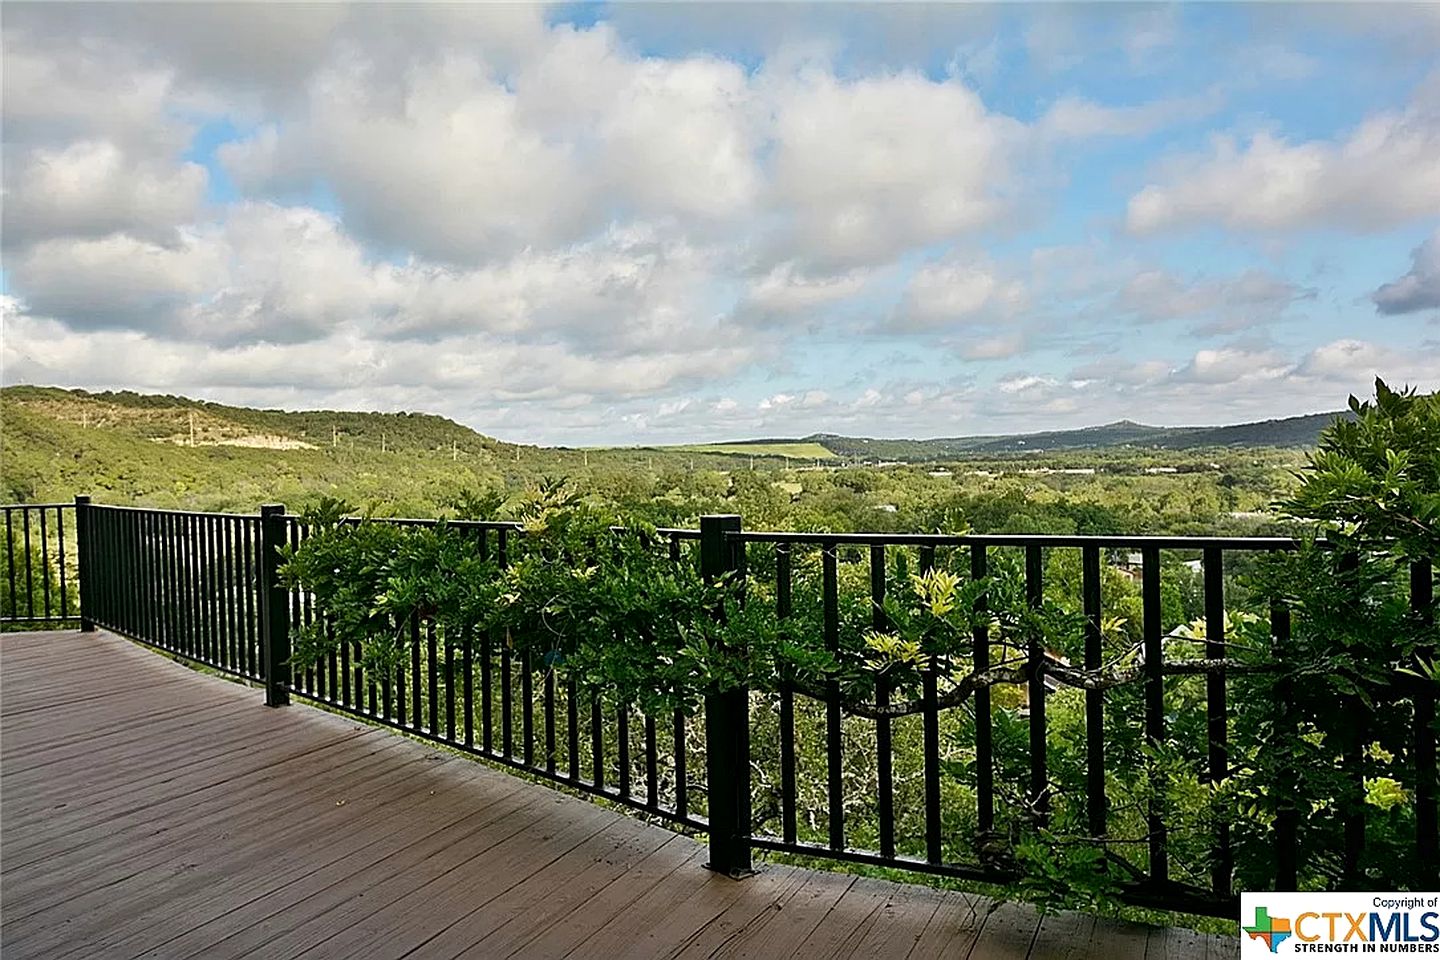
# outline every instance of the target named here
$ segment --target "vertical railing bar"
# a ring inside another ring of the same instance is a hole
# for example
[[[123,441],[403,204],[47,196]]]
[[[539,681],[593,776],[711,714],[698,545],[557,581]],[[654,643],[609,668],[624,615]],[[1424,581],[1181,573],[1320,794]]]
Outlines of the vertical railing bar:
[[[1044,826],[1048,821],[1049,808],[1046,693],[1044,681],[1044,663],[1046,655],[1042,637],[1037,629],[1032,627],[1027,638],[1028,651],[1027,664],[1028,677],[1030,777],[1028,801],[1036,821]],[[1032,609],[1038,609],[1043,604],[1043,554],[1039,546],[1031,544],[1025,547],[1025,579],[1027,603]]]
[[[892,736],[891,723],[889,716],[880,716],[876,722],[877,788],[880,852],[883,857],[890,858],[895,856],[894,825]],[[889,623],[883,607],[886,588],[885,546],[877,544],[870,547],[871,628],[879,634],[889,629]],[[888,707],[890,699],[889,679],[882,673],[876,680],[876,703],[882,710]]]
[[[590,712],[590,730],[593,783],[597,789],[603,788],[606,781],[604,761],[604,737],[602,705],[599,693],[593,693],[591,697]]]
[[[233,610],[229,595],[229,555],[226,532],[228,521],[226,517],[215,517],[212,522],[216,547],[216,557],[215,561],[217,569],[216,586],[218,616],[219,652],[218,661],[221,668],[229,668],[231,664],[230,644],[232,640],[230,622]]]
[[[24,547],[27,609],[27,619],[34,621],[33,557],[32,559],[30,512],[28,507],[22,509],[22,534],[24,538]]]
[[[423,673],[421,633],[421,625],[418,613],[412,617],[410,634],[411,658],[410,684],[411,690],[411,728],[418,732],[424,730],[424,708],[422,691]]]
[[[6,529],[7,567],[10,596],[12,598],[13,614],[18,618],[19,609],[17,585],[12,509],[7,506],[4,511]],[[91,516],[95,516],[96,512],[92,511]]]
[[[1099,689],[1087,689],[1085,693],[1087,817],[1091,837],[1100,838],[1107,834],[1107,802],[1105,785],[1104,692]],[[1085,619],[1085,666],[1087,671],[1096,672],[1101,668],[1103,659],[1103,617],[1100,548],[1096,545],[1082,546],[1082,602]]]
[[[646,712],[644,719],[646,794],[646,806],[653,810],[658,809],[659,801],[659,794],[656,723],[653,716]]]
[[[977,794],[977,828],[982,835],[993,832],[995,807],[994,799],[993,739],[990,686],[982,684],[976,687],[973,695],[975,723]],[[977,594],[974,606],[977,613],[976,622],[972,632],[972,651],[973,671],[979,677],[990,670],[990,651],[989,628],[983,615],[988,608],[988,599],[985,592]],[[984,544],[975,543],[970,546],[970,573],[972,581],[981,582],[988,576],[988,558]]]
[[[381,717],[388,721],[392,719],[395,704],[394,691],[394,678],[393,671],[388,669],[382,669],[379,683],[380,691],[380,697]],[[398,630],[398,626],[393,621],[386,623],[387,629]]]
[[[451,743],[456,742],[455,730],[456,720],[455,687],[455,672],[454,668],[456,648],[449,629],[445,629],[443,636],[443,645],[445,653],[445,702],[446,712],[445,721],[446,737]]]
[[[194,634],[192,654],[194,659],[203,663],[207,642],[203,602],[204,598],[203,581],[203,560],[199,518],[191,514],[188,518],[186,534],[190,566],[188,574],[190,592],[189,603],[189,612],[192,619],[191,628]]]
[[[293,648],[290,634],[295,622],[288,615],[287,592],[278,575],[282,546],[287,541],[284,505],[270,504],[261,507],[259,573],[262,594],[261,613],[263,622],[261,638],[266,678],[266,704],[273,707],[284,706],[290,702],[293,683],[293,669],[290,662]]]
[[[784,842],[794,844],[797,839],[797,794],[794,707],[794,692],[788,677],[782,677],[780,688],[780,732],[782,831]],[[782,541],[775,544],[776,578],[776,610],[778,619],[788,619],[792,613],[792,543]]]
[[[688,760],[686,738],[686,718],[681,710],[675,709],[672,719],[672,732],[674,747],[675,777],[675,811],[678,818],[683,821],[689,818],[688,788]]]
[[[241,526],[243,541],[242,554],[243,558],[245,587],[245,651],[246,670],[249,676],[256,677],[260,674],[256,666],[258,659],[256,647],[257,611],[258,606],[254,568],[254,521],[248,517],[242,520]]]
[[[1157,751],[1164,745],[1165,733],[1163,654],[1163,625],[1161,603],[1160,560],[1159,547],[1146,545],[1141,548],[1142,564],[1142,640],[1144,655],[1145,738],[1151,751]],[[1148,799],[1147,828],[1149,855],[1149,880],[1158,887],[1168,882],[1168,843],[1162,798],[1157,794]]]
[[[173,514],[160,514],[157,533],[160,543],[163,608],[162,612],[165,622],[165,633],[169,649],[178,653],[182,648],[182,639],[179,628],[177,605],[177,589],[175,571],[177,550],[175,540]]]
[[[1365,889],[1360,867],[1365,843],[1365,816],[1364,749],[1368,736],[1367,712],[1358,696],[1351,695],[1341,699],[1349,719],[1346,741],[1342,751],[1341,768],[1351,783],[1351,788],[1347,811],[1344,817],[1344,845],[1342,875],[1342,889],[1355,890]],[[1357,553],[1348,552],[1339,557],[1338,570],[1342,578],[1353,577],[1359,569],[1360,559]]]
[[[427,620],[425,624],[428,722],[427,732],[432,736],[439,737],[439,700],[438,677],[438,657],[435,626],[434,622]]]
[[[630,793],[629,705],[622,702],[617,705],[617,759],[618,789],[621,797],[628,798]]]
[[[468,627],[462,631],[462,680],[463,718],[464,730],[462,740],[467,749],[474,747],[474,662],[473,630]]]
[[[90,611],[86,618],[93,624],[107,625],[108,618],[106,606],[108,599],[105,589],[106,584],[105,555],[105,511],[99,507],[86,506],[87,523],[84,561],[90,582],[88,587],[81,585],[89,600]],[[18,595],[15,588],[12,550],[11,595],[17,598],[14,613],[19,616]],[[14,545],[10,527],[10,511],[6,509],[7,531],[7,544]]]
[[[513,694],[512,690],[513,678],[513,667],[511,651],[508,644],[502,642],[500,657],[501,728],[502,754],[507,761],[513,757]]]
[[[241,581],[243,566],[240,544],[243,519],[239,517],[230,517],[226,521],[228,575],[231,615],[230,622],[232,657],[232,666],[237,673],[244,673],[243,600],[243,585]]]
[[[167,617],[165,565],[167,553],[163,535],[165,515],[161,513],[150,513],[147,524],[147,542],[149,546],[152,605],[152,626],[156,645],[173,652],[174,646]]]
[[[226,619],[229,612],[225,594],[226,572],[223,539],[221,535],[223,520],[218,517],[211,517],[208,522],[209,538],[212,545],[213,586],[215,617],[216,649],[216,666],[224,669],[227,665],[227,652]]]
[[[169,617],[172,623],[172,647],[178,653],[183,654],[187,648],[188,634],[184,620],[183,557],[183,541],[180,529],[180,517],[171,512],[165,516],[163,527],[167,545],[168,563],[167,580],[170,597],[169,606]]]
[[[58,550],[60,575],[60,599],[62,616],[67,615],[68,607],[68,572],[66,566],[65,545],[64,508],[57,509],[57,529],[59,549]],[[68,509],[74,510],[73,506]]]
[[[48,537],[48,526],[46,518],[46,508],[42,505],[39,509],[39,521],[41,545],[42,573],[42,585],[43,593],[42,598],[44,619],[49,620],[51,611],[49,554]]]
[[[56,509],[59,575],[60,607],[62,617],[68,617],[68,605],[67,576],[65,549],[64,506]]]
[[[544,677],[544,732],[546,764],[545,769],[551,775],[555,774],[557,757],[555,730],[555,674],[553,665],[547,665]]]
[[[1274,829],[1276,868],[1275,890],[1280,891],[1295,891],[1298,886],[1298,838],[1299,812],[1296,806],[1298,771],[1294,766],[1294,758],[1281,755],[1281,781],[1274,785],[1274,794],[1278,801]],[[1279,599],[1272,601],[1270,615],[1273,660],[1283,665],[1288,665],[1288,650],[1291,633],[1291,617],[1289,607]],[[1299,737],[1300,731],[1295,717],[1293,681],[1283,673],[1277,683],[1277,722],[1285,737]]]
[[[1223,670],[1208,671],[1206,675],[1206,696],[1208,777],[1211,784],[1218,786],[1228,778],[1227,679]],[[1223,660],[1226,653],[1223,551],[1217,547],[1206,547],[1202,554],[1202,564],[1206,631],[1205,656],[1211,660]],[[1229,824],[1223,821],[1218,824],[1212,852],[1211,873],[1211,891],[1220,897],[1229,897],[1233,866]]]
[[[943,858],[943,847],[941,813],[938,684],[939,665],[936,657],[931,655],[922,671],[922,704],[926,857],[930,864],[940,864]],[[919,548],[919,569],[922,576],[934,568],[935,561],[935,547],[926,545]]]
[[[160,532],[163,515],[153,512],[147,515],[146,532],[146,541],[148,558],[147,570],[150,581],[151,615],[150,619],[153,641],[168,649],[174,647],[170,642],[165,615],[163,566],[164,558],[163,542]]]
[[[521,692],[522,712],[522,761],[526,767],[534,767],[534,721],[533,671],[532,652],[528,646],[522,650],[520,667],[522,687]]]
[[[114,597],[112,612],[112,621],[119,631],[128,635],[130,631],[129,612],[130,597],[127,582],[121,572],[128,567],[128,544],[124,529],[125,513],[124,509],[116,509],[111,514],[111,549],[109,554],[110,562],[111,591]],[[27,574],[31,565],[29,546],[28,511],[24,514],[26,521],[26,560]]]
[[[1437,750],[1435,730],[1436,694],[1434,684],[1416,683],[1413,700],[1414,720],[1416,849],[1419,863],[1428,865],[1428,877],[1422,874],[1421,881],[1434,891],[1440,883],[1440,827],[1437,823]],[[1410,565],[1410,608],[1422,626],[1434,624],[1435,609],[1433,561],[1426,558],[1412,561]],[[1434,662],[1435,651],[1432,644],[1415,651],[1416,659]]]
[[[844,850],[844,834],[843,736],[838,681],[831,679],[826,681],[825,691],[829,845],[832,850]],[[836,545],[831,541],[822,546],[823,628],[825,648],[833,654],[839,650],[838,595],[838,559]]]
[[[222,647],[222,639],[220,635],[220,618],[216,561],[216,548],[213,517],[201,515],[201,533],[206,553],[205,560],[205,584],[204,593],[206,604],[206,616],[209,641],[207,656],[207,663],[213,666],[221,666],[220,652]],[[292,613],[290,624],[295,625],[299,624],[299,619]]]
[[[409,687],[406,671],[406,657],[401,655],[396,657],[394,683],[396,711],[394,722],[401,728],[408,726],[410,716],[408,691]],[[399,635],[413,637],[418,625],[418,611],[412,609],[405,622],[405,631]],[[324,670],[319,671],[318,676],[323,678]],[[413,650],[413,640],[410,646]]]
[[[223,573],[219,553],[216,517],[207,516],[204,523],[207,544],[210,554],[207,566],[210,578],[208,592],[210,600],[210,612],[212,639],[212,666],[223,667],[224,638],[223,633],[222,598],[221,594]],[[298,618],[292,617],[291,624],[299,625]]]
[[[579,735],[578,726],[578,694],[577,683],[573,675],[567,677],[566,687],[567,705],[567,748],[568,772],[570,780],[578,782],[580,777]]]
[[[674,755],[675,787],[675,814],[682,821],[688,818],[688,777],[685,735],[685,718],[682,710],[676,709],[672,716],[672,731]],[[682,560],[682,551],[680,537],[672,533],[669,537],[669,558],[672,563],[679,564]]]
[[[146,512],[137,510],[132,514],[133,565],[130,569],[136,603],[136,615],[134,621],[134,635],[150,643],[155,642],[149,628],[150,603],[149,592],[149,581],[145,551],[145,525],[147,517]],[[42,528],[45,510],[41,507]],[[42,529],[42,541],[44,538],[44,530]]]
[[[366,708],[372,717],[377,715],[378,707],[377,684],[373,669],[365,671],[363,660],[363,647],[358,640],[356,646],[356,656],[357,672],[363,672],[364,676],[366,696]]]
[[[313,696],[318,693],[322,682],[322,669],[319,664],[313,663],[306,667],[306,676],[307,692]],[[307,589],[302,589],[302,597],[304,613],[304,623],[308,627],[313,626],[315,614],[314,605],[315,599],[313,593]],[[300,544],[308,539],[310,535],[308,526],[301,526],[300,531]]]
[[[145,548],[145,525],[147,518],[147,512],[136,510],[132,516],[133,560],[131,572],[136,600],[136,616],[134,622],[134,635],[150,643],[155,642],[150,632],[150,612],[149,581]],[[42,543],[45,535],[44,512],[43,506],[40,511],[42,523]]]
[[[340,690],[341,702],[345,708],[358,710],[360,697],[358,684],[353,683],[356,679],[351,664],[351,643],[343,640],[339,645],[339,662],[341,678]],[[417,702],[416,712],[418,717],[419,707]],[[352,688],[355,692],[352,698]]]
[[[211,640],[210,635],[207,579],[208,559],[204,536],[204,518],[196,514],[191,517],[191,532],[194,569],[192,577],[194,614],[197,637],[196,660],[202,663],[208,663]]]
[[[212,563],[214,568],[213,587],[215,614],[216,654],[216,665],[223,669],[226,665],[227,653],[226,618],[228,614],[225,591],[225,568],[224,545],[222,535],[222,517],[211,517],[209,524],[213,554]],[[298,626],[298,621],[291,622]]]
[[[184,581],[184,616],[186,620],[186,635],[189,640],[186,644],[186,656],[197,662],[204,660],[204,624],[200,611],[200,549],[199,524],[193,514],[180,514],[180,528],[184,543],[184,564],[182,572]]]

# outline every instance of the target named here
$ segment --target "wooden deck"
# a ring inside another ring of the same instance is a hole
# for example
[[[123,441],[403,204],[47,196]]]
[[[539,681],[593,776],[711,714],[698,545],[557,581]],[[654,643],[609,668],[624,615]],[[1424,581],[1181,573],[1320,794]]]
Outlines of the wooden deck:
[[[212,958],[691,957],[1060,958],[1203,958],[1235,955],[1235,941],[1061,914],[1042,919],[1032,910],[962,894],[774,865],[739,883],[703,870],[704,848],[698,842],[397,735],[304,706],[266,709],[259,692],[193,671],[106,633],[0,634],[0,951],[7,960],[30,958]]]

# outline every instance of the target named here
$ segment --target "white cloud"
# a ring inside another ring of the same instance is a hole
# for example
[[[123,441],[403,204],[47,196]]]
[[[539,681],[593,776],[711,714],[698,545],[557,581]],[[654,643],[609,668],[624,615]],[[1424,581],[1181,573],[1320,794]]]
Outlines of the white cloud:
[[[958,345],[958,352],[963,358],[971,360],[999,360],[1012,358],[1024,352],[1028,342],[1025,336],[1020,333],[971,340],[961,340]]]
[[[890,323],[891,328],[902,330],[937,330],[972,324],[1003,323],[1011,318],[1028,303],[1023,283],[1002,276],[994,265],[985,259],[953,254],[945,260],[923,265],[914,272]]]
[[[1164,127],[1201,120],[1215,113],[1224,102],[1219,89],[1198,96],[1159,100],[1138,105],[1122,106],[1105,105],[1074,95],[1063,97],[1051,105],[1036,123],[1036,131],[1041,137],[1056,140],[1085,139],[1099,137],[1137,137],[1146,135]]]
[[[1341,139],[1293,143],[1272,132],[1260,132],[1244,143],[1229,135],[1215,137],[1209,155],[1180,158],[1161,171],[1158,181],[1143,188],[1129,200],[1126,221],[1131,232],[1145,234],[1169,228],[1214,222],[1236,230],[1278,231],[1311,227],[1376,230],[1440,215],[1440,91],[1423,89],[1407,109],[1375,114]]]
[[[750,283],[747,295],[748,304],[763,312],[785,314],[811,310],[848,299],[861,291],[869,278],[869,273],[862,270],[851,270],[836,274],[807,274],[799,270],[793,262],[779,265]]]
[[[193,163],[175,164],[129,158],[113,142],[80,140],[61,150],[37,148],[9,169],[4,214],[4,242],[8,248],[59,236],[98,237],[121,231],[162,240],[173,239],[175,227],[192,222],[200,210],[208,177],[203,167]]]
[[[1117,294],[1115,306],[1145,323],[1183,318],[1198,321],[1200,331],[1207,333],[1230,332],[1276,320],[1295,302],[1316,297],[1316,290],[1301,287],[1261,269],[1253,268],[1233,277],[1182,279],[1163,269],[1145,269],[1129,279]]]
[[[1412,266],[1408,272],[1394,281],[1384,284],[1373,293],[1371,298],[1381,314],[1404,314],[1433,308],[1440,309],[1440,228],[1412,252]]]
[[[1009,161],[1019,124],[988,111],[977,95],[957,81],[935,82],[910,72],[845,81],[813,64],[788,77],[771,78],[775,119],[771,202],[793,216],[784,247],[789,257],[800,256],[828,266],[882,263],[908,249],[967,234],[995,221],[1010,205],[1019,186],[1011,181]]]
[[[225,277],[225,264],[211,237],[188,233],[177,246],[167,247],[121,235],[96,239],[43,241],[29,248],[23,255],[7,259],[7,269],[17,289],[23,291],[29,307],[42,314],[58,316],[79,329],[153,329],[177,334],[191,305],[209,295]]]

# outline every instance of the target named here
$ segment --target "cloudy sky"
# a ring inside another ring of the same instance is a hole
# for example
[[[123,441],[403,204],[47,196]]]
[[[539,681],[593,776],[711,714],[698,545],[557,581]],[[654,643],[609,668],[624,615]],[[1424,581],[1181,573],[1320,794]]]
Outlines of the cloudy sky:
[[[1440,388],[1440,5],[758,5],[727,3],[523,6],[5,4],[3,27],[3,381],[169,392],[253,405],[437,411],[504,439],[554,443],[665,442],[830,432],[931,437],[1074,426],[1125,418],[1163,424],[1231,422],[1336,408],[1373,378]]]

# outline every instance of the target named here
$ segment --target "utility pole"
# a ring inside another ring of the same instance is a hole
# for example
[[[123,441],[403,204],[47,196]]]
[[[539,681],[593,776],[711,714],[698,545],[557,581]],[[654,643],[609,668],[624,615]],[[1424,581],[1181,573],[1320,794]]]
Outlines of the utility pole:
[[[582,451],[583,466],[588,469],[588,451]]]
[[[332,423],[332,448],[338,447],[338,428]]]
[[[452,439],[452,461],[458,461],[458,441]]]
[[[387,453],[387,439],[386,434],[382,431],[382,454]]]

